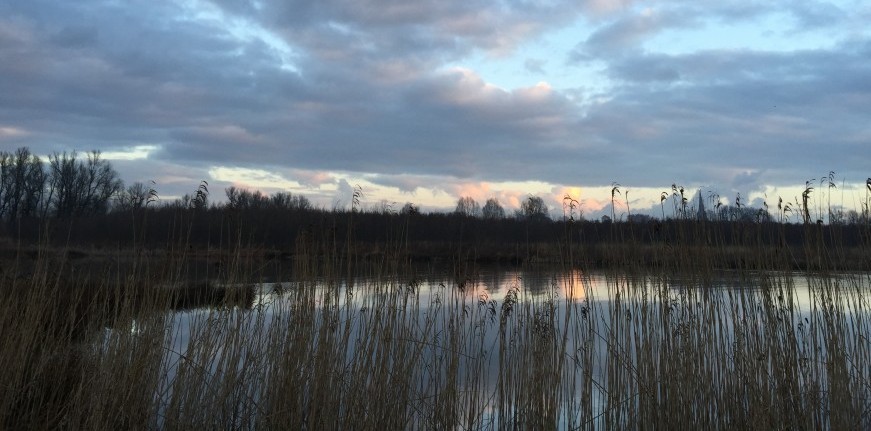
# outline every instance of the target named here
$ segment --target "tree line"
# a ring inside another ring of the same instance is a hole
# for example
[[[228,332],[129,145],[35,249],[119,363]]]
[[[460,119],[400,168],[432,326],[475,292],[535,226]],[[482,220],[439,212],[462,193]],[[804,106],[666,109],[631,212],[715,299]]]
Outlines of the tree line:
[[[169,238],[168,227],[178,220],[179,213],[198,220],[197,228],[203,231],[192,236],[209,242],[215,232],[220,233],[231,221],[248,233],[251,240],[268,236],[277,243],[293,244],[298,233],[312,226],[321,226],[328,230],[353,223],[360,227],[354,234],[362,240],[378,241],[400,221],[408,229],[419,229],[404,235],[410,240],[439,242],[475,240],[506,243],[553,239],[564,235],[569,225],[581,226],[586,240],[607,240],[614,235],[614,224],[649,241],[668,240],[675,230],[667,229],[668,224],[703,221],[707,223],[754,223],[760,225],[787,225],[789,211],[800,214],[804,225],[813,224],[805,200],[791,205],[779,201],[774,217],[767,211],[740,205],[720,206],[714,198],[708,210],[700,198],[695,210],[682,187],[673,186],[673,194],[663,193],[661,220],[644,214],[627,214],[626,219],[606,217],[595,221],[585,221],[578,201],[566,195],[562,214],[552,216],[542,197],[530,195],[510,215],[496,198],[487,199],[483,206],[470,196],[460,197],[453,212],[423,214],[417,205],[407,202],[397,211],[386,201],[364,210],[361,205],[362,189],[356,188],[350,208],[317,209],[305,196],[282,192],[271,194],[234,187],[224,189],[225,199],[212,203],[208,182],[204,181],[191,193],[172,201],[161,201],[154,186],[136,182],[126,187],[108,160],[102,159],[99,150],[80,155],[76,152],[53,153],[44,161],[25,147],[12,152],[0,151],[0,232],[27,232],[30,238],[39,238],[41,222],[48,219],[75,221],[75,229],[65,233],[84,241],[95,240],[106,242],[126,235],[132,220],[142,220],[141,214],[147,214],[150,221],[149,232],[151,238]],[[829,225],[867,226],[867,214],[849,213],[841,217],[829,210]],[[665,208],[671,200],[675,217],[667,218]],[[613,198],[619,197],[619,189],[615,186]],[[812,190],[809,186],[803,197],[807,198]],[[867,188],[871,197],[871,178]]]
[[[218,204],[210,203],[208,183],[204,181],[196,191],[171,202],[160,203],[156,189],[141,182],[136,182],[126,187],[109,161],[102,158],[100,151],[92,151],[82,156],[75,152],[53,153],[45,162],[25,146],[13,152],[0,151],[0,222],[18,219],[55,217],[60,218],[83,217],[142,209],[151,205],[176,208],[205,209],[210,207],[234,210],[267,209],[314,210],[314,205],[304,196],[281,191],[270,195],[233,186],[225,189],[226,202]],[[471,197],[460,197],[455,214],[492,220],[506,219],[506,212],[496,198],[488,199],[483,208]],[[548,209],[543,199],[537,196],[530,196],[513,215],[519,219],[544,220],[548,218]],[[398,213],[405,215],[420,214],[419,206],[407,202]],[[391,212],[389,204],[374,208],[373,212]]]
[[[78,217],[105,214],[123,189],[123,184],[118,175],[109,162],[101,158],[99,151],[93,151],[81,157],[75,152],[55,153],[49,156],[47,165],[26,147],[22,147],[13,152],[0,152],[0,220],[7,221],[11,219],[54,216],[59,217]]]
[[[192,192],[172,201],[161,201],[153,187],[139,182],[125,186],[110,163],[95,150],[82,156],[74,152],[51,154],[45,162],[24,147],[12,152],[0,152],[0,237],[15,238],[21,243],[144,249],[158,254],[162,250],[217,249],[240,246],[293,254],[299,244],[320,241],[322,249],[374,257],[401,249],[410,259],[452,261],[459,259],[513,263],[555,260],[565,250],[575,250],[594,266],[613,258],[612,247],[626,245],[619,250],[661,250],[650,246],[665,246],[664,251],[681,244],[695,247],[726,246],[747,250],[776,250],[784,256],[792,256],[795,265],[808,265],[808,244],[833,245],[844,251],[843,268],[871,268],[865,256],[871,241],[867,212],[839,219],[829,212],[829,223],[814,223],[808,202],[811,189],[795,204],[778,203],[775,216],[743,205],[731,208],[714,201],[706,211],[701,200],[695,210],[680,188],[672,194],[663,193],[662,219],[627,211],[625,218],[617,214],[597,220],[584,220],[579,201],[566,195],[561,214],[552,215],[541,196],[529,196],[510,215],[495,197],[487,200],[483,206],[469,196],[459,197],[454,211],[422,213],[417,205],[408,202],[398,209],[385,201],[364,209],[362,188],[356,187],[349,207],[317,208],[304,196],[281,192],[270,194],[233,187],[223,190],[225,198],[213,203],[208,183],[204,181]],[[788,213],[799,213],[799,223],[789,223]],[[673,201],[673,216],[665,218],[668,201]],[[871,202],[871,182],[869,178],[867,201]],[[654,251],[646,257],[656,261]]]
[[[82,156],[75,152],[53,153],[44,161],[25,146],[12,152],[0,151],[0,223],[15,220],[52,217],[59,218],[77,218],[102,215],[112,212],[124,212],[143,209],[150,205],[174,208],[206,209],[209,205],[207,183],[203,182],[197,191],[172,202],[160,204],[157,191],[143,183],[136,182],[126,187],[117,172],[108,160],[101,158],[100,151],[91,151]],[[227,203],[222,205],[229,209],[283,208],[304,210],[313,209],[311,202],[303,196],[282,192],[268,196],[259,191],[252,191],[231,187],[226,189]]]

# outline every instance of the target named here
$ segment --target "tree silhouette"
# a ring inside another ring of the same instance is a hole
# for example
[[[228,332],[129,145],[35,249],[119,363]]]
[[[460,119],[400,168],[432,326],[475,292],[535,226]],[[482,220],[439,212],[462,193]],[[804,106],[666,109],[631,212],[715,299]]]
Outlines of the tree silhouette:
[[[458,200],[455,212],[457,214],[469,217],[475,217],[479,215],[481,211],[480,206],[473,198],[466,196],[467,197],[462,197]]]
[[[505,212],[504,210],[496,198],[489,198],[486,202],[482,210],[483,218],[489,220],[497,220],[505,218]]]

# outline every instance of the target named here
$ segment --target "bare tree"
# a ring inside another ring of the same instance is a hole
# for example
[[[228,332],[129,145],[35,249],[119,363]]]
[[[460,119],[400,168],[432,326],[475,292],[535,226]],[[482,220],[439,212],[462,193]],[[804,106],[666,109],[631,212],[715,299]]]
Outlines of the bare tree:
[[[245,189],[238,189],[235,187],[231,187],[226,190],[228,201],[228,206],[235,209],[259,209],[269,207],[270,198],[258,190],[252,191]]]
[[[42,199],[45,187],[46,177],[42,162],[37,156],[31,154],[28,148],[22,147],[14,153],[0,152],[0,220],[37,215]]]
[[[270,202],[272,207],[277,208],[296,210],[308,210],[312,208],[312,205],[309,199],[302,195],[294,195],[288,192],[277,192],[270,197]]]
[[[247,190],[238,188],[234,186],[232,186],[225,189],[225,193],[228,201],[226,206],[231,209],[242,209],[245,205]]]
[[[116,200],[116,210],[121,211],[128,211],[144,208],[149,201],[153,197],[155,192],[140,182],[136,182],[125,189],[122,189],[118,194]]]
[[[521,218],[529,220],[546,220],[548,217],[548,209],[542,198],[537,196],[530,196],[521,204],[521,208],[517,214]]]
[[[6,152],[0,152],[0,220],[4,220],[14,199],[13,185],[14,183],[13,166],[13,156]]]
[[[107,212],[110,199],[123,189],[123,184],[109,162],[101,159],[99,151],[92,151],[85,162],[80,165],[80,189],[83,196],[79,208],[80,214],[97,214]]]
[[[233,209],[256,209],[275,208],[280,209],[303,210],[311,209],[312,205],[308,199],[300,195],[293,195],[288,192],[278,192],[270,196],[268,196],[258,190],[252,192],[246,189],[240,189],[234,186],[224,189],[228,200],[227,207]]]
[[[419,215],[420,213],[420,208],[412,203],[408,202],[401,208],[400,213],[402,215]]]
[[[470,217],[474,217],[479,215],[481,210],[479,204],[471,197],[465,196],[467,197],[462,197],[458,200],[455,212],[457,214]]]
[[[108,205],[111,199],[123,188],[123,184],[109,162],[100,158],[100,151],[91,151],[86,160],[78,159],[76,152],[60,154],[56,153],[49,157],[50,171],[48,175],[49,195],[49,203],[55,215],[59,217],[79,216],[105,213],[108,209]]]
[[[503,219],[505,216],[505,211],[496,198],[489,198],[486,202],[482,210],[483,217],[484,219],[493,220]]]
[[[69,216],[74,212],[75,208],[78,204],[77,200],[78,196],[76,183],[78,175],[76,153],[68,154],[65,152],[62,154],[55,153],[49,157],[49,164],[50,168],[48,184],[49,188],[48,193],[51,209],[55,215],[60,217]]]

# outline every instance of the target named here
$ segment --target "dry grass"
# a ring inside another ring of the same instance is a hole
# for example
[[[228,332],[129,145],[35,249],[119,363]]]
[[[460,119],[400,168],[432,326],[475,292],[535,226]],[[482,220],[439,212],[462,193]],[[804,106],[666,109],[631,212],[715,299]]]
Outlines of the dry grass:
[[[672,255],[666,262],[705,259],[689,269],[614,255],[607,270],[594,276],[570,269],[584,266],[583,250],[566,247],[565,265],[539,286],[526,279],[495,283],[470,266],[456,265],[453,282],[429,278],[433,272],[410,266],[397,245],[377,263],[363,268],[324,239],[312,234],[300,240],[290,279],[274,291],[254,296],[247,276],[258,263],[239,260],[218,281],[183,290],[160,287],[180,285],[184,262],[139,259],[126,274],[111,271],[71,276],[64,259],[39,258],[31,272],[2,277],[0,289],[0,417],[2,428],[165,429],[645,429],[871,429],[871,308],[868,301],[871,275],[791,271],[790,259],[766,252],[725,274],[715,270],[718,257],[732,252],[714,245],[705,253],[679,246],[661,250]],[[810,243],[808,253],[833,253]]]

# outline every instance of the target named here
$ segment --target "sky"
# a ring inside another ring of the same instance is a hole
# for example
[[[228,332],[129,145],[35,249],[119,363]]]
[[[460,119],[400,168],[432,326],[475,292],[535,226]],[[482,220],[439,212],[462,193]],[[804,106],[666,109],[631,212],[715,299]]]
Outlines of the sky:
[[[356,185],[364,191],[364,205],[400,207],[410,201],[428,211],[451,210],[460,196],[470,196],[481,203],[494,196],[510,211],[529,195],[538,195],[559,215],[566,195],[578,200],[587,219],[610,213],[612,187],[619,184],[615,214],[662,211],[660,196],[674,185],[730,205],[740,195],[744,204],[794,202],[810,180],[816,201],[856,209],[865,198],[865,181],[871,174],[871,4],[866,1],[544,0],[185,0],[26,1],[0,0],[0,151],[26,146],[41,156],[66,151],[100,150],[127,182],[152,182],[164,201],[195,191],[205,179],[216,201],[228,186],[303,194],[323,208],[346,207]],[[835,189],[819,182],[833,170]]]

